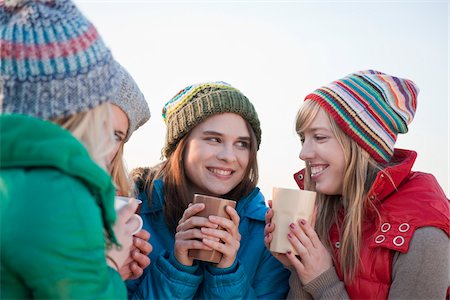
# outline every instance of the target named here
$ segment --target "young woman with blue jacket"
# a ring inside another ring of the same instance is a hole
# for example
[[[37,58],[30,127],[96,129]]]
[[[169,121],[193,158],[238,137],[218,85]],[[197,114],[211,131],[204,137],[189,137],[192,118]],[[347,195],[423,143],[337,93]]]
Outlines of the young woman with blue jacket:
[[[153,251],[150,256],[152,262],[139,279],[127,283],[131,298],[172,299],[229,299],[284,298],[288,291],[288,271],[273,257],[264,245],[264,220],[267,209],[263,196],[257,187],[258,173],[256,154],[261,140],[260,123],[254,107],[240,91],[222,81],[189,86],[181,91],[164,106],[163,113],[167,127],[166,143],[162,154],[168,159],[152,169],[137,169],[133,175],[140,193],[138,197],[143,201],[141,212],[144,222],[144,228],[150,232]],[[202,218],[194,215],[204,209],[204,204],[191,204],[195,192],[237,201],[237,208],[225,207],[230,219],[216,217]],[[195,260],[188,255],[190,249],[214,249],[222,253],[222,259],[216,264]]]

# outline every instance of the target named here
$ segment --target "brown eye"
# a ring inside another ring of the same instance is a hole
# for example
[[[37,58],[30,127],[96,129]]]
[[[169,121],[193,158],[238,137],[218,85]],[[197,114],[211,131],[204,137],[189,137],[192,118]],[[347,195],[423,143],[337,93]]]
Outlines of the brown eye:
[[[238,147],[248,149],[250,147],[250,143],[246,141],[238,141],[237,144]]]

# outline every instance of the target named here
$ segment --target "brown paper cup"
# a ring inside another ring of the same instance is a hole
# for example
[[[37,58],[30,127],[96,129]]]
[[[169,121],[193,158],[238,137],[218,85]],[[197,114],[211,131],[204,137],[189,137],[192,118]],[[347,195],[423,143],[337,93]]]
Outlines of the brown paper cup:
[[[206,218],[212,215],[223,217],[230,219],[228,214],[225,210],[225,206],[230,206],[234,208],[236,207],[236,202],[232,200],[225,199],[216,197],[197,194],[194,195],[193,203],[205,203],[205,209],[198,213],[197,216],[206,217]],[[189,256],[195,259],[209,262],[216,263],[220,262],[223,254],[215,250],[189,249]]]
[[[299,190],[280,188],[273,188],[272,205],[273,213],[272,223],[275,224],[275,229],[273,232],[273,238],[269,248],[271,252],[285,253],[289,250],[296,254],[298,254],[293,248],[287,236],[290,231],[289,225],[292,223],[296,223],[299,219],[304,219],[311,223],[311,220],[314,209],[316,193],[312,191]]]

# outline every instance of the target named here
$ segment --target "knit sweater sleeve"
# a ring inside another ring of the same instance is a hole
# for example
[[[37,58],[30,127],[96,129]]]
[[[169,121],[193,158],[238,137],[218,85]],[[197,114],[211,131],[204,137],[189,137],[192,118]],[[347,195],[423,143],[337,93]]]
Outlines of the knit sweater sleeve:
[[[305,291],[312,295],[313,299],[350,299],[345,288],[344,282],[340,281],[335,269],[333,266],[310,282],[303,287]]]
[[[344,283],[340,281],[338,277],[334,267],[332,267],[323,273],[307,284],[303,285],[300,280],[298,275],[295,270],[296,269],[291,266],[287,268],[291,271],[291,276],[289,280],[290,290],[287,299],[350,299],[345,289]]]
[[[389,299],[445,299],[447,289],[450,285],[450,281],[449,277],[450,271],[450,262],[449,258],[450,248],[449,238],[446,233],[439,229],[434,227],[425,227],[416,230],[410,243],[410,247],[408,253],[396,253],[393,260],[393,266],[392,283],[389,294]]]

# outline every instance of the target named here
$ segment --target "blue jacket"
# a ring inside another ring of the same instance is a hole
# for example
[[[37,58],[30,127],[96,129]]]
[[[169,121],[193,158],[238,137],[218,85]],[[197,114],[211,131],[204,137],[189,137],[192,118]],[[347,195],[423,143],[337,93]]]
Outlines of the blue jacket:
[[[264,217],[267,209],[263,196],[256,187],[248,196],[238,201],[236,209],[240,217],[239,231],[241,235],[241,243],[234,266],[226,269],[219,269],[207,263],[195,261],[193,266],[184,266],[175,259],[173,253],[175,238],[166,225],[163,209],[164,204],[163,185],[162,180],[155,180],[154,185],[152,207],[148,207],[147,193],[141,191],[139,198],[143,200],[141,214],[144,221],[144,228],[151,233],[150,242],[154,248],[150,254],[151,264],[144,270],[144,274],[137,280],[127,282],[130,298],[135,299],[254,299],[258,298],[271,299],[285,298],[289,289],[288,277],[290,273],[279,261],[274,258],[264,245]]]

